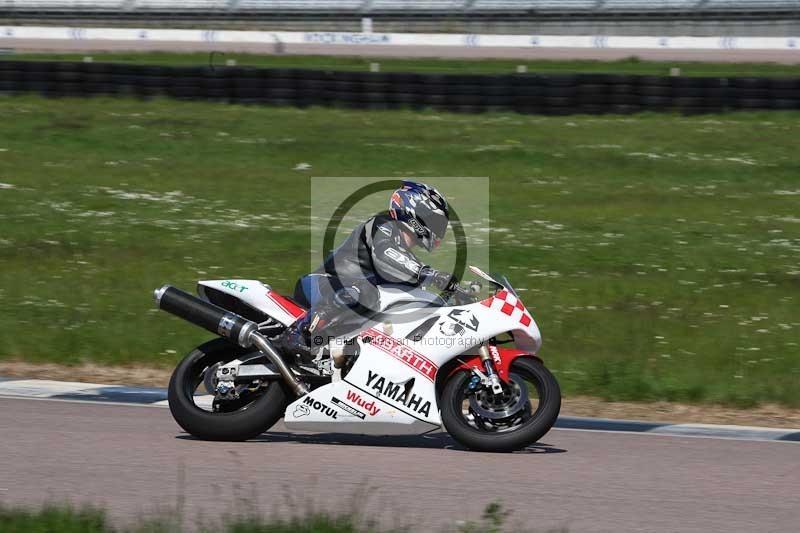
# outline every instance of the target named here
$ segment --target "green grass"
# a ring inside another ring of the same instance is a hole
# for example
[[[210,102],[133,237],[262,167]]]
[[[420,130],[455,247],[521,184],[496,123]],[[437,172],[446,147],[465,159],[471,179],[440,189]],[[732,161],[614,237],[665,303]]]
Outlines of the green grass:
[[[142,520],[134,526],[120,527],[112,523],[103,509],[91,507],[78,508],[61,504],[49,504],[37,509],[5,506],[0,502],[0,530],[4,533],[159,533],[178,532],[184,530],[179,513],[152,516]],[[245,533],[411,533],[421,530],[413,526],[389,529],[379,526],[375,520],[366,518],[357,512],[333,514],[328,512],[309,512],[286,519],[266,516],[252,510],[233,517],[223,517],[216,521],[203,520],[203,525],[197,524],[189,529],[202,532]],[[479,522],[467,521],[455,528],[447,528],[440,531],[455,533],[498,533],[511,530],[520,532],[533,530],[509,529],[506,523],[511,512],[504,509],[500,503],[495,502],[486,506]],[[568,533],[568,528],[559,528],[546,533]]]
[[[89,508],[81,509],[75,509],[65,506],[48,505],[36,510],[10,508],[0,505],[0,530],[9,533],[48,533],[52,532],[73,533],[104,533],[112,531],[104,513],[98,510]]]
[[[545,337],[542,355],[568,394],[590,394],[612,399],[717,402],[745,405],[768,401],[800,406],[800,157],[797,152],[800,113],[774,113],[687,117],[670,115],[540,117],[509,114],[465,115],[408,111],[362,112],[341,110],[252,107],[154,100],[52,100],[23,97],[0,100],[0,184],[0,224],[0,357],[42,361],[171,365],[208,334],[153,309],[151,290],[167,281],[190,290],[197,279],[256,278],[287,292],[309,267],[309,176],[487,176],[491,177],[492,269],[507,273],[533,312]],[[294,170],[298,163],[310,163],[311,170]]]
[[[276,55],[260,55],[228,52],[214,54],[213,61],[216,66],[224,65],[226,60],[235,60],[238,66],[368,71],[371,63],[378,62],[383,72],[420,72],[488,74],[515,73],[518,65],[526,65],[528,72],[549,73],[604,73],[667,76],[672,67],[679,67],[683,76],[756,76],[795,77],[800,76],[800,64],[787,65],[774,63],[710,63],[702,62],[644,61],[635,57],[614,61],[584,60],[557,61],[553,60],[489,59],[388,58]],[[81,61],[87,54],[97,61],[160,65],[207,66],[211,59],[208,53],[192,53],[115,52],[111,53],[67,54],[17,54],[3,57],[9,60],[58,60]]]
[[[84,508],[78,509],[65,505],[54,505],[50,504],[39,509],[9,508],[0,505],[0,531],[7,533],[161,533],[181,531],[180,525],[176,524],[174,517],[154,517],[135,526],[120,528],[111,523],[104,509]],[[350,515],[335,516],[324,513],[319,513],[285,520],[254,515],[236,519],[223,519],[223,524],[212,527],[203,527],[199,531],[215,531],[229,533],[379,533],[379,529],[366,525],[360,525],[357,519]]]

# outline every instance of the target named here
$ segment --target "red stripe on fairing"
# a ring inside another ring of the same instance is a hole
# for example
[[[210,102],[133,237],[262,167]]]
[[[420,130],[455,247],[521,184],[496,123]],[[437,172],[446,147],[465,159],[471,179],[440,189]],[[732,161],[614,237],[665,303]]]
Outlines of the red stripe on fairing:
[[[360,338],[371,337],[372,339],[369,344],[404,363],[434,383],[436,375],[438,370],[438,366],[426,357],[407,346],[402,341],[390,336],[386,335],[375,329],[371,328],[361,333]]]
[[[307,311],[286,298],[275,292],[271,291],[267,291],[266,295],[279,307],[288,314],[295,318],[299,318],[307,313]]]

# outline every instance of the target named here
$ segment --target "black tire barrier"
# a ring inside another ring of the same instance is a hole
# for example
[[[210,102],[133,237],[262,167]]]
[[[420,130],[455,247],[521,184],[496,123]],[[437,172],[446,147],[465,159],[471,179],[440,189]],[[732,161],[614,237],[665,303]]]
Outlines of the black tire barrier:
[[[88,96],[105,95],[114,95],[120,93],[120,87],[113,84],[103,83],[85,83],[83,86],[85,91]]]
[[[19,71],[15,70],[0,70],[0,82],[16,82],[24,78],[24,72]]]
[[[423,94],[425,95],[420,95],[417,101],[424,104],[432,106],[437,106],[444,105],[447,101],[447,95],[441,94]],[[393,101],[395,100],[389,97],[389,101]]]
[[[446,103],[450,105],[461,106],[477,106],[481,105],[482,101],[482,96],[478,94],[452,94],[447,96]]]
[[[100,63],[1,60],[0,65],[0,93],[5,95],[29,92],[55,97],[113,95],[149,98],[157,96],[250,104],[308,106],[329,106],[359,109],[427,108],[469,113],[500,111],[559,115],[577,113],[633,113],[641,111],[675,111],[683,113],[718,112],[729,110],[800,110],[800,78],[644,76],[596,73],[574,74],[440,74],[346,72],[300,69],[265,69],[245,67],[170,66]]]
[[[201,96],[201,92],[200,88],[192,86],[173,86],[167,90],[167,95],[175,98],[184,99],[196,99]]]
[[[202,82],[202,78],[192,77],[186,77],[183,76],[179,77],[173,77],[169,78],[169,85],[173,87],[201,87]]]
[[[228,86],[228,80],[224,78],[214,77],[209,77],[200,79],[200,86],[207,89],[226,90]]]
[[[47,61],[32,61],[30,62],[17,62],[21,67],[21,69],[30,72],[48,72],[55,69],[57,62]]]
[[[573,98],[577,95],[578,91],[577,92],[578,86],[565,86],[561,87],[555,86],[548,86],[544,88],[544,96],[561,97],[566,97]]]
[[[636,86],[629,84],[615,84],[608,86],[608,94],[615,95],[631,95],[635,93]]]
[[[641,96],[640,99],[641,104],[644,108],[656,110],[661,110],[669,108],[673,106],[673,99],[669,97],[665,96]]]
[[[671,93],[674,97],[678,98],[695,97],[701,97],[705,95],[710,90],[706,88],[694,87],[674,87]]]
[[[463,84],[445,84],[441,86],[446,94],[457,95],[472,95],[479,96],[483,94],[484,90],[483,86],[475,84],[469,85]]]
[[[744,98],[742,99],[737,99],[733,104],[735,108],[746,110],[751,110],[772,109],[770,100],[766,99]]]
[[[326,80],[322,79],[309,79],[307,80],[298,80],[296,87],[299,90],[326,90],[330,86],[330,82]],[[385,85],[386,90],[391,90],[391,84],[368,84],[371,86]]]
[[[140,76],[138,85],[146,87],[161,88],[166,89],[172,86],[173,79],[169,77],[155,76]]]
[[[111,83],[112,81],[113,75],[108,73],[85,73],[83,76],[84,81],[91,83]]]
[[[580,79],[579,75],[569,74],[560,74],[556,75],[547,75],[543,76],[544,84],[550,87],[572,87],[578,85]]]
[[[767,89],[770,85],[770,80],[767,78],[746,77],[742,78],[731,78],[731,86],[742,89],[749,89],[753,90],[758,89]]]
[[[638,76],[638,85],[643,86],[653,86],[651,87],[659,86],[670,87],[672,84],[672,77],[654,76]]]
[[[800,89],[778,88],[771,88],[769,94],[770,99],[796,99],[800,98]],[[2,74],[0,71],[0,79],[2,79]]]
[[[771,109],[780,110],[793,110],[800,109],[800,99],[770,99]]]
[[[688,108],[703,107],[706,102],[702,97],[678,97],[673,100],[674,105],[679,108]]]
[[[631,114],[639,112],[642,110],[641,106],[633,104],[613,104],[611,107],[611,112],[615,114]]]
[[[58,70],[54,72],[54,79],[58,81],[63,83],[78,82],[82,81],[84,77],[84,73],[79,71],[71,70],[73,71],[60,71]]]
[[[482,99],[482,104],[487,107],[492,109],[494,111],[501,110],[508,110],[513,104],[513,97],[506,95],[490,95],[484,95]]]
[[[27,71],[23,76],[26,82],[47,82],[51,80],[50,73],[45,71]],[[57,83],[50,82],[54,85]]]
[[[231,87],[233,87],[234,91],[245,90],[260,90],[266,87],[265,80],[260,78],[233,78],[232,80]],[[269,87],[273,87],[277,88],[280,86],[273,85]]]
[[[296,80],[289,78],[277,78],[269,77],[267,78],[262,78],[260,81],[262,86],[264,87],[276,89],[283,89],[288,90],[295,89],[297,86]],[[240,78],[242,82],[246,83]],[[233,82],[236,84],[236,81]]]
[[[612,97],[610,95],[600,94],[588,94],[584,95],[579,95],[576,100],[577,105],[582,106],[608,106],[611,102]]]
[[[517,97],[542,97],[545,93],[545,88],[541,86],[531,85],[529,86],[517,86],[513,87],[513,94]]]
[[[273,88],[267,88],[263,90],[262,96],[270,101],[274,101],[278,100],[283,101],[290,101],[295,98],[296,93],[293,89]]]
[[[681,88],[695,88],[700,89],[708,87],[720,86],[721,80],[727,80],[723,78],[693,77],[684,77],[676,76],[674,77],[670,77],[672,87]]]
[[[760,88],[738,88],[735,93],[737,98],[748,99],[768,99],[771,93],[770,89],[766,87]]]
[[[576,89],[576,93],[581,96],[586,95],[604,95],[608,93],[611,87],[606,85],[600,84],[585,84],[577,87]]]
[[[672,95],[675,90],[671,85],[648,85],[644,86],[640,86],[636,88],[636,93],[643,96],[664,97],[668,97]]]
[[[770,78],[769,83],[770,89],[775,90],[800,90],[800,79],[782,78]]]
[[[628,106],[639,106],[640,102],[640,98],[636,95],[626,94],[614,94],[608,96],[607,102],[613,106],[623,105]]]
[[[575,103],[572,98],[568,97],[556,96],[545,96],[544,101],[548,107],[558,108],[565,107],[572,107]]]

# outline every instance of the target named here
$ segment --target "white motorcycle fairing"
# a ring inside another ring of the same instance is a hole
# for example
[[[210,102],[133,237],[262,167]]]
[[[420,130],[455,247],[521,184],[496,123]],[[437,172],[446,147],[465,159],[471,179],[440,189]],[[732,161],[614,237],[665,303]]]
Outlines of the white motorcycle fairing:
[[[208,301],[213,300],[205,289],[209,288],[233,296],[248,305],[278,321],[285,326],[292,324],[300,317],[304,315],[306,311],[291,301],[272,290],[270,286],[255,280],[209,280],[199,281],[197,289],[200,297]]]
[[[452,359],[476,349],[488,339],[509,331],[514,332],[517,347],[534,355],[542,342],[537,325],[520,301],[505,289],[486,299],[469,305],[431,308],[417,311],[419,318],[395,323],[374,324],[359,334],[360,355],[344,379],[319,387],[288,406],[284,418],[287,428],[299,430],[380,435],[419,434],[438,429],[442,425],[437,398],[436,378],[440,368]],[[414,290],[406,292],[415,302],[414,293],[427,291]]]
[[[284,420],[287,428],[314,431],[382,435],[422,434],[437,429],[441,424],[435,402],[435,392],[432,382],[423,383],[420,375],[412,372],[401,362],[383,353],[371,353],[367,345],[363,343],[361,355],[345,379],[325,385],[300,398],[286,408]]]
[[[344,378],[322,386],[291,403],[286,409],[284,420],[287,428],[309,431],[380,435],[421,434],[440,428],[442,424],[437,400],[436,379],[440,368],[454,358],[472,353],[487,340],[506,332],[513,332],[517,348],[535,356],[542,341],[537,325],[520,300],[506,288],[481,301],[461,306],[440,306],[442,299],[423,289],[386,285],[379,287],[381,310],[392,309],[397,320],[384,323],[370,320],[356,338],[361,347],[359,357]],[[212,289],[230,295],[287,326],[293,323],[306,311],[258,280],[200,280],[197,290],[204,299],[212,300],[206,289]],[[480,271],[480,276],[500,286],[493,278]]]

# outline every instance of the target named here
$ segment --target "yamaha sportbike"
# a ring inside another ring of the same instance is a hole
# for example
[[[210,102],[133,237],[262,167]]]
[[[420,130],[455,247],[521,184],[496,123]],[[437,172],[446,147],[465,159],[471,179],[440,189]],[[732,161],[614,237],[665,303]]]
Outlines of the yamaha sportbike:
[[[535,443],[552,428],[559,413],[561,400],[559,384],[537,355],[542,340],[535,321],[505,277],[489,275],[472,266],[471,271],[491,285],[491,295],[478,299],[479,281],[438,294],[405,286],[380,285],[380,310],[350,335],[329,339],[313,360],[282,353],[273,341],[307,310],[256,280],[200,281],[198,287],[199,298],[168,285],[154,291],[158,307],[221,336],[194,349],[176,368],[170,381],[168,397],[172,416],[185,431],[201,439],[235,441],[253,438],[268,430],[282,418],[290,430],[378,435],[424,434],[444,427],[453,438],[470,449],[484,451],[513,451]]]

